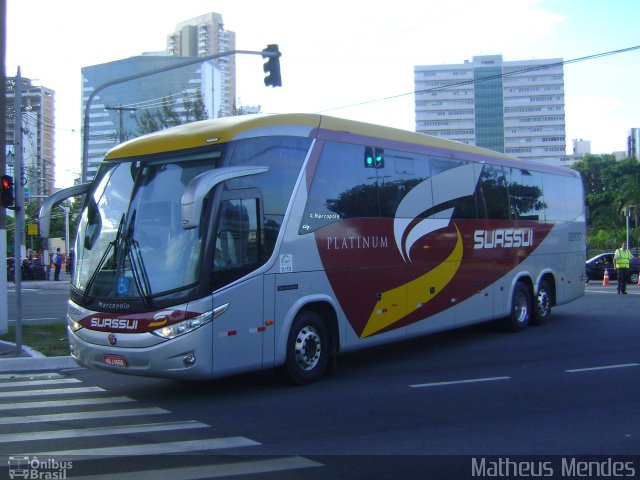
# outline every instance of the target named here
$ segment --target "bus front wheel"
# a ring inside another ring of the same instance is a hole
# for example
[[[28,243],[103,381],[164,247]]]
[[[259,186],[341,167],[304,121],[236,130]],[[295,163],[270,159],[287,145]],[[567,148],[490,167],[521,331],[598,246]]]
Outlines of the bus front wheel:
[[[284,368],[289,380],[296,385],[303,385],[318,380],[327,370],[330,350],[328,328],[318,313],[311,311],[302,311],[295,319],[290,330],[288,338],[286,360]]]
[[[511,305],[511,313],[505,320],[505,325],[508,330],[516,332],[526,329],[530,322],[532,313],[532,302],[530,290],[524,283],[518,282],[514,288]]]

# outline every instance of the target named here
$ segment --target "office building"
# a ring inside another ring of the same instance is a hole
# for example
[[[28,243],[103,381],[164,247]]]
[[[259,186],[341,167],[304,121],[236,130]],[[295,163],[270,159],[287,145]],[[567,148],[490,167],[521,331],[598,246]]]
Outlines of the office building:
[[[54,142],[55,118],[54,113],[55,95],[54,91],[46,87],[34,85],[31,79],[21,77],[22,118],[22,137],[25,199],[42,198],[53,193],[55,179],[54,168],[55,164],[54,153]],[[15,141],[15,95],[16,77],[6,77],[6,128],[5,149],[7,157],[6,173],[16,177],[14,169]]]
[[[167,36],[167,53],[172,56],[191,57],[200,57],[235,50],[235,33],[224,29],[222,16],[217,13],[209,13],[177,24],[174,33]],[[220,69],[222,90],[221,99],[221,109],[217,117],[231,116],[235,114],[236,84],[236,62],[235,55],[228,55],[212,61]]]
[[[454,140],[509,154],[519,158],[561,165],[566,155],[564,84],[562,59],[503,61],[502,55],[475,56],[461,64],[414,66],[416,132],[423,133]]]
[[[147,71],[171,67],[185,62],[186,58],[171,56],[163,52],[158,54],[148,54],[82,68],[83,94],[82,102],[83,112],[88,111],[88,136],[83,139],[83,150],[87,150],[87,160],[83,159],[83,180],[88,181],[93,178],[102,159],[109,150],[123,141],[148,133],[141,126],[139,121],[146,113],[156,114],[166,105],[181,116],[182,123],[195,120],[188,117],[189,103],[200,100],[204,103],[207,118],[216,118],[221,109],[221,77],[219,69],[212,62],[207,61],[173,69],[167,71],[101,88],[106,83]],[[93,99],[87,111],[86,104],[90,95],[98,88],[100,89]]]
[[[631,128],[628,133],[627,138],[627,157],[634,158],[640,161],[640,128]]]

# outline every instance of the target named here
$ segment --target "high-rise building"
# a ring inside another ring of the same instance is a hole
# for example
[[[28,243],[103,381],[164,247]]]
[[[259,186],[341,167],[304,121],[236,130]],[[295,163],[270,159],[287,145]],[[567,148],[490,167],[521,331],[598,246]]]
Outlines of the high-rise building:
[[[627,138],[627,157],[634,158],[640,161],[640,128],[631,128],[628,133]]]
[[[173,56],[189,57],[204,56],[235,50],[235,33],[224,29],[223,19],[220,14],[212,12],[177,24],[175,32],[167,36],[167,53]],[[234,115],[235,111],[236,85],[236,66],[235,55],[229,55],[212,61],[220,68],[222,81],[222,98],[221,109],[215,117],[221,117]]]
[[[524,159],[559,164],[566,158],[566,147],[563,64],[561,59],[503,61],[501,55],[474,56],[472,60],[459,64],[414,66],[416,132],[422,133],[459,141],[505,153]]]
[[[89,96],[100,87],[88,107],[88,135],[83,140],[83,151],[86,141],[87,159],[83,159],[83,181],[89,181],[93,178],[102,159],[109,150],[123,141],[148,133],[138,122],[145,116],[145,111],[154,116],[166,105],[181,117],[181,123],[195,120],[189,117],[189,105],[201,100],[206,110],[206,118],[215,118],[221,109],[221,75],[218,67],[209,61],[171,69],[171,67],[185,62],[186,58],[170,56],[165,53],[149,54],[82,68],[83,93],[82,104],[84,114]],[[167,68],[167,71],[115,84],[101,89],[104,84],[141,73]]]
[[[33,198],[49,196],[53,192],[55,180],[54,167],[54,137],[55,123],[54,108],[55,94],[53,90],[42,86],[33,85],[32,80],[22,77],[21,82],[23,168],[23,178],[25,194]],[[19,176],[13,167],[13,158],[15,154],[15,97],[16,77],[7,77],[6,82],[6,129],[5,148],[7,155],[7,173],[15,177]]]

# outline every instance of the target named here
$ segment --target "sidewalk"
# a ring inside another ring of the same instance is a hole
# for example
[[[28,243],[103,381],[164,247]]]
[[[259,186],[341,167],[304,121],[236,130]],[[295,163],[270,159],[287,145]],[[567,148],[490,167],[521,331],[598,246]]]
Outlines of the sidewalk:
[[[0,374],[24,372],[49,371],[55,371],[70,368],[74,368],[79,367],[70,356],[65,356],[47,357],[26,345],[23,345],[22,352],[18,355],[15,344],[0,340]],[[21,283],[21,289],[33,288],[46,289],[69,289],[69,275],[63,274],[60,281],[44,280],[23,280]],[[15,283],[8,281],[8,290],[15,290]]]

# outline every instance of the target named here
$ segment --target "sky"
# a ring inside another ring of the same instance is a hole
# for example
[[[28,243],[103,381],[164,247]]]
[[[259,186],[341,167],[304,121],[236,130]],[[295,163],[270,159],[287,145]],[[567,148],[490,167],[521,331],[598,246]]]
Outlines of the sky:
[[[22,76],[55,91],[55,139],[56,187],[70,186],[81,171],[81,68],[152,52],[165,51],[167,35],[173,32],[177,23],[211,12],[221,13],[226,29],[236,33],[236,49],[258,51],[275,42],[281,49],[282,88],[264,87],[261,56],[237,55],[237,94],[240,105],[260,105],[263,113],[303,112],[324,114],[415,130],[413,71],[416,65],[458,64],[479,55],[502,55],[504,61],[556,58],[568,60],[640,46],[640,11],[635,0],[397,0],[393,2],[374,0],[325,0],[316,3],[297,0],[108,0],[7,0],[6,75],[14,77],[19,66]],[[592,154],[626,151],[626,138],[629,128],[640,128],[640,49],[565,65],[565,103],[567,148],[571,154],[573,139],[590,140]]]

